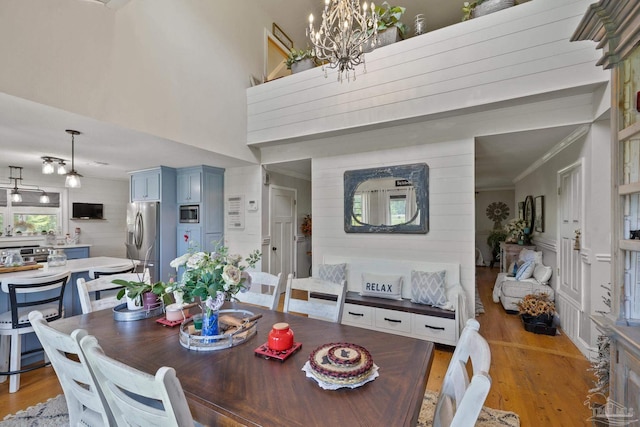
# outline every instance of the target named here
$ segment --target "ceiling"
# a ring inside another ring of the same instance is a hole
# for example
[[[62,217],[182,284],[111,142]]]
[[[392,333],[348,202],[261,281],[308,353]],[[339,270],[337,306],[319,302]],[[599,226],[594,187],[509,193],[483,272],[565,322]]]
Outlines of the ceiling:
[[[203,164],[227,168],[247,165],[246,162],[187,145],[113,125],[0,93],[0,139],[2,146],[0,178],[8,165],[22,166],[29,169],[40,168],[41,156],[52,156],[71,160],[71,139],[64,129],[77,129],[83,133],[75,138],[76,169],[84,176],[113,179],[127,179],[127,172],[161,165],[181,167]],[[561,127],[550,129],[476,138],[476,189],[513,187],[513,180],[535,161],[574,131],[576,127]],[[305,41],[304,28],[310,11],[319,16],[323,5],[323,0],[261,0],[260,5],[293,40],[297,47]],[[405,23],[412,27],[413,18],[419,13],[424,14],[428,31],[460,22],[462,0],[403,0],[401,4],[407,8]],[[270,170],[283,172],[293,176],[311,178],[311,161],[305,161],[268,166]],[[180,150],[181,156],[172,155]],[[508,155],[517,151],[518,155]]]

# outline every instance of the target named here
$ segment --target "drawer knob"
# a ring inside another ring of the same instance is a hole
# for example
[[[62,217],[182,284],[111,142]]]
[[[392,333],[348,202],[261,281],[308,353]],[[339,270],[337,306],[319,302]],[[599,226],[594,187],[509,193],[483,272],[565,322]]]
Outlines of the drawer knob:
[[[355,316],[359,316],[361,317],[365,315],[362,313],[356,313],[349,311],[348,314]]]
[[[445,328],[443,327],[438,327],[427,325],[425,323],[425,327],[430,329],[439,330],[445,330]]]
[[[402,322],[401,320],[386,318],[385,316],[384,320],[387,321],[394,323],[400,323]]]

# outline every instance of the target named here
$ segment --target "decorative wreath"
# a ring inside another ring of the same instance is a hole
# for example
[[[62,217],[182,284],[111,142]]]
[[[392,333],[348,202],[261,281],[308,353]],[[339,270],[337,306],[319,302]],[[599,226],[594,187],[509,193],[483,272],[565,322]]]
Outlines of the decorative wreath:
[[[494,228],[501,228],[501,221],[506,219],[509,215],[510,211],[509,207],[503,202],[492,202],[486,209],[486,216],[494,222]]]

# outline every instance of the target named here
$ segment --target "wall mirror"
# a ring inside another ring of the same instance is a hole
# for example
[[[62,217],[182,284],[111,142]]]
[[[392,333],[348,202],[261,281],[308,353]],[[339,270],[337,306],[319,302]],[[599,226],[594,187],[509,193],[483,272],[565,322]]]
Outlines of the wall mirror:
[[[533,197],[530,195],[525,198],[524,207],[524,218],[526,225],[525,233],[530,234],[533,230],[534,212]]]
[[[428,233],[428,165],[424,163],[348,171],[344,172],[344,227],[346,233]]]

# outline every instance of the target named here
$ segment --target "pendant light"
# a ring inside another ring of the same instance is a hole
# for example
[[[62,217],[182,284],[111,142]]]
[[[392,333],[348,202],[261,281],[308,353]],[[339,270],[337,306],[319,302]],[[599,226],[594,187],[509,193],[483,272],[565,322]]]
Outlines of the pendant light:
[[[43,191],[41,195],[40,194],[39,202],[42,204],[46,204],[50,202],[50,199],[47,193]]]
[[[81,188],[81,180],[80,182],[81,175],[75,170],[74,157],[74,136],[80,134],[79,131],[67,129],[66,132],[72,135],[72,140],[71,166],[71,171],[66,174],[65,186],[69,188]]]
[[[41,159],[43,159],[42,172],[44,174],[53,174],[54,170],[54,167],[52,158],[46,156]]]

